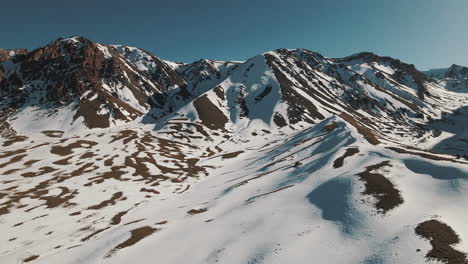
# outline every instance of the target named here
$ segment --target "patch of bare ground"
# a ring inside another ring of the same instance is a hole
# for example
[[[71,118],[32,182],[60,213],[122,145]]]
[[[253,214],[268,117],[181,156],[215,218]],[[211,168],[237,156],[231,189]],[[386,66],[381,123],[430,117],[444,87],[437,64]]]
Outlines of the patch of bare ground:
[[[183,189],[178,189],[176,193],[180,194],[186,192],[190,187],[190,185],[188,185]]]
[[[57,173],[52,177],[39,183],[35,186],[24,191],[20,191],[12,190],[7,193],[6,201],[0,204],[0,215],[9,213],[14,208],[22,208],[28,205],[22,204],[19,202],[24,198],[40,200],[45,201],[45,203],[28,209],[24,212],[28,212],[36,208],[44,205],[48,208],[53,208],[61,206],[67,207],[75,204],[70,201],[78,194],[77,190],[72,191],[65,187],[58,187],[63,191],[58,195],[52,196],[47,194],[50,186],[62,182],[71,177],[81,175],[81,172],[88,172],[83,170],[91,165],[88,164],[69,174],[63,174]],[[25,177],[31,177],[41,175],[56,169],[52,168],[42,167],[39,172],[32,172],[24,174]]]
[[[130,230],[131,235],[128,239],[120,244],[119,244],[107,253],[105,257],[107,258],[112,256],[115,252],[124,248],[132,246],[153,233],[159,229],[148,226],[142,226],[144,227],[137,228],[131,231]]]
[[[10,175],[17,172],[23,170],[21,169],[12,169],[8,170],[2,173],[2,175]]]
[[[19,162],[25,157],[28,155],[26,154],[20,154],[22,155],[18,155],[13,157],[7,162],[0,164],[0,168],[3,168],[9,165]]]
[[[33,177],[35,177],[50,173],[59,170],[57,169],[49,166],[46,166],[39,168],[38,171],[34,172],[26,172],[21,174],[21,176],[28,178]]]
[[[52,144],[50,143],[42,143],[40,144],[39,144],[29,148],[30,150],[33,149],[39,148],[45,146]]]
[[[15,169],[11,169],[6,171],[1,174],[3,175],[10,175],[19,171],[21,171],[30,167],[34,164],[40,161],[41,160],[29,160],[25,162],[22,164],[26,167],[25,168]]]
[[[115,205],[115,203],[123,197],[123,193],[121,192],[117,192],[113,194],[113,195],[110,199],[102,201],[102,202],[96,205],[88,207],[87,210],[97,210],[101,209],[110,205]]]
[[[361,180],[365,182],[365,190],[361,193],[365,195],[370,195],[377,199],[377,203],[375,205],[378,211],[385,214],[385,213],[403,203],[403,199],[400,194],[400,190],[396,189],[392,182],[386,178],[386,177],[379,173],[373,172],[384,167],[391,166],[389,161],[384,161],[374,165],[368,166],[364,172],[357,174]]]
[[[75,142],[65,146],[56,145],[52,146],[51,151],[51,153],[61,156],[66,156],[72,154],[74,149],[81,148],[89,149],[98,144],[97,142],[85,140],[79,140]]]
[[[66,204],[79,193],[78,192],[77,190],[71,191],[66,187],[58,187],[61,189],[61,193],[59,195],[55,196],[45,196],[41,197],[41,199],[46,201],[45,205],[46,205],[47,208],[55,208],[61,206],[62,204]],[[66,206],[71,205],[70,203]]]
[[[256,199],[270,194],[278,192],[282,190],[290,188],[294,186],[294,184],[292,184],[269,192],[262,194],[251,197],[245,201],[247,202],[245,203],[250,203],[254,201]]]
[[[371,129],[361,124],[355,119],[350,115],[345,113],[341,113],[339,116],[358,130],[358,133],[362,135],[367,141],[373,145],[376,145],[380,143],[378,139],[374,134]]]
[[[110,179],[114,179],[120,181],[127,181],[127,179],[123,179],[122,176],[126,174],[127,174],[127,172],[120,170],[126,167],[124,166],[113,166],[110,171],[104,172],[102,175],[90,178],[89,180],[93,180],[83,185],[89,187],[90,186],[94,184],[98,184],[102,183],[106,180]]]
[[[141,187],[140,192],[146,192],[156,194],[160,194],[160,193],[159,191],[152,189],[142,188]]]
[[[336,122],[332,122],[332,123],[325,126],[324,126],[323,130],[328,133],[330,133],[335,130],[337,126]]]
[[[71,156],[60,160],[54,161],[53,164],[58,165],[64,166],[67,165],[72,164],[68,161],[74,157],[75,156]]]
[[[41,256],[37,255],[33,255],[29,257],[24,259],[23,262],[30,262],[39,258]]]
[[[32,188],[25,191],[11,193],[8,197],[8,200],[0,204],[0,215],[6,214],[10,213],[10,210],[16,205],[17,208],[22,208],[28,205],[20,205],[20,199],[27,198],[45,201],[45,203],[28,209],[24,212],[28,212],[36,208],[44,205],[48,208],[55,208],[63,205],[66,207],[72,205],[69,201],[77,195],[78,191],[76,190],[72,192],[66,187],[58,187],[62,190],[60,194],[56,196],[52,196],[48,195],[48,190],[44,189],[49,186],[49,180],[37,184],[34,188]]]
[[[224,130],[225,124],[229,121],[227,117],[220,111],[218,107],[214,105],[205,94],[194,101],[193,104],[197,112],[202,123],[207,127],[213,130]]]
[[[26,161],[24,164],[24,165],[29,167],[30,166],[40,161],[41,160],[28,160],[30,161]]]
[[[14,144],[19,142],[23,142],[27,140],[29,138],[25,136],[15,135],[17,136],[10,137],[5,141],[4,141],[2,146],[7,147],[5,146],[10,146]]]
[[[113,139],[108,143],[112,143],[123,139],[123,143],[124,145],[138,138],[138,134],[137,131],[129,130],[121,130],[123,131],[118,131],[120,132],[116,135],[113,135],[112,137]]]
[[[203,213],[207,211],[209,209],[205,208],[201,208],[199,209],[192,209],[187,212],[187,214],[192,215]]]
[[[63,136],[64,132],[65,131],[53,130],[44,130],[46,131],[42,131],[41,133],[49,137],[55,138],[59,138]]]
[[[119,156],[117,155],[115,155],[111,157],[110,158],[105,160],[104,163],[105,166],[112,166],[113,164],[113,160]]]
[[[96,156],[98,155],[90,151],[88,152],[87,152],[80,156],[79,159],[88,159]]]
[[[467,264],[468,262],[466,254],[455,249],[451,246],[460,243],[460,238],[451,227],[446,224],[436,220],[428,220],[418,225],[415,230],[416,234],[424,238],[429,240],[432,248],[426,255],[427,259],[437,260],[445,263],[452,264]]]
[[[359,153],[359,149],[356,147],[352,147],[354,148],[350,148],[346,149],[345,153],[340,157],[334,161],[333,167],[335,168],[339,168],[343,166],[344,162],[344,160],[348,157],[350,157],[358,153]]]
[[[89,186],[96,183],[97,184],[101,183],[108,179],[114,179],[122,181],[132,180],[133,181],[143,181],[147,184],[156,184],[160,181],[176,177],[181,178],[185,175],[191,177],[195,177],[201,173],[207,174],[205,167],[197,165],[199,159],[186,157],[186,150],[182,147],[192,147],[191,145],[165,139],[155,137],[148,133],[141,139],[135,140],[137,151],[125,157],[123,166],[113,166],[110,171],[98,176],[90,178],[91,182],[84,185]],[[174,166],[168,167],[159,164],[154,158],[155,150],[158,154],[166,158],[170,159]],[[155,174],[148,168],[147,164],[151,164],[157,167],[160,171],[160,173]],[[105,166],[113,164],[113,159],[103,161]],[[122,170],[122,169],[134,169],[133,174]],[[122,177],[124,173],[128,177],[124,179]],[[173,177],[165,176],[167,175],[173,175]]]
[[[245,151],[238,151],[234,152],[228,153],[221,155],[222,159],[229,159],[234,158],[243,153]]]
[[[122,217],[128,213],[128,209],[127,211],[123,211],[118,213],[112,217],[111,221],[111,225],[117,225],[121,223]]]
[[[0,159],[6,158],[14,155],[21,154],[27,151],[25,150],[27,149],[16,149],[18,150],[6,151],[1,153],[0,155]]]
[[[90,162],[85,164],[79,168],[70,173],[70,175],[74,177],[75,176],[79,176],[89,172],[91,172],[98,168],[96,165],[95,167],[93,162]]]
[[[143,218],[141,219],[135,220],[124,224],[124,226],[125,226],[133,224],[146,220],[147,219]]]
[[[110,228],[111,227],[107,227],[105,228],[99,229],[87,236],[80,240],[83,242],[87,241],[88,240],[98,234]]]

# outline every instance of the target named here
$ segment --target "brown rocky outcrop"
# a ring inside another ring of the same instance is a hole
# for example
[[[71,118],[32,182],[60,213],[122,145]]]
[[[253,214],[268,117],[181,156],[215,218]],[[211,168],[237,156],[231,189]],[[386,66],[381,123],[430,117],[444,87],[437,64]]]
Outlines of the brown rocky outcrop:
[[[152,107],[164,107],[169,87],[184,87],[185,81],[163,61],[151,54],[151,58],[156,66],[150,72],[139,69],[128,60],[125,53],[120,53],[116,47],[95,43],[83,37],[76,37],[67,39],[60,39],[27,53],[23,52],[17,52],[20,56],[15,55],[14,62],[19,68],[18,73],[12,73],[6,79],[0,65],[0,89],[3,96],[11,99],[11,104],[20,107],[33,94],[45,94],[38,100],[40,104],[56,107],[76,103],[76,112],[73,120],[83,117],[84,124],[91,128],[98,127],[109,127],[111,119],[130,121],[144,114],[143,110]],[[0,61],[12,60],[7,50],[0,50]]]

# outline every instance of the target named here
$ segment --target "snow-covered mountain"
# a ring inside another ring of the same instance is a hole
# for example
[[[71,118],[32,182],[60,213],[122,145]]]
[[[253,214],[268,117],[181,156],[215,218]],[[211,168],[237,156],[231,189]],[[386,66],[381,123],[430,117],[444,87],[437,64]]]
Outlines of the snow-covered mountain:
[[[467,263],[468,231],[463,222],[468,204],[468,136],[466,126],[468,118],[468,68],[454,65],[450,68],[420,72],[415,66],[396,59],[365,52],[342,58],[329,58],[305,49],[279,49],[261,54],[242,62],[202,60],[191,63],[169,62],[139,48],[95,43],[81,36],[57,40],[35,50],[0,50],[0,229],[3,235],[0,250],[0,263],[128,263],[137,259],[142,263],[237,263],[460,263]]]
[[[430,70],[424,73],[428,76],[435,79],[448,89],[460,92],[467,92],[468,82],[468,68],[466,67],[453,64],[451,67],[447,68]]]

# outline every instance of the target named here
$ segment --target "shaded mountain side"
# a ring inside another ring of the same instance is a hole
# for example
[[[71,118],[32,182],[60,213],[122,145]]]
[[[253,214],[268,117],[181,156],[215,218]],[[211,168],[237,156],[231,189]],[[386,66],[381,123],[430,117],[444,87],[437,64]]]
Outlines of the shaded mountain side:
[[[468,158],[468,105],[463,107],[462,107],[449,114],[444,115],[442,119],[432,121],[427,125],[434,130],[439,137],[444,137],[444,139],[439,142],[434,146],[433,145],[432,150],[439,152],[448,153],[462,157]]]

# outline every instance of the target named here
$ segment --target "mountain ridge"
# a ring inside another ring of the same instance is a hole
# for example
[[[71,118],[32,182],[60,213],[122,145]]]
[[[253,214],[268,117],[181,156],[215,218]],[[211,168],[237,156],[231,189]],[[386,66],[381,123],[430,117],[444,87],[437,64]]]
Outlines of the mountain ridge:
[[[2,101],[10,113],[31,105],[45,109],[50,108],[59,109],[71,105],[73,118],[70,127],[76,127],[81,121],[86,128],[104,128],[142,118],[146,123],[176,115],[175,110],[182,109],[182,117],[189,115],[193,121],[204,115],[204,124],[213,125],[206,115],[199,114],[201,104],[196,102],[198,97],[205,96],[199,100],[212,105],[210,109],[217,109],[219,119],[227,118],[225,125],[233,127],[246,126],[249,120],[262,120],[270,129],[273,123],[276,127],[290,126],[302,122],[312,124],[329,116],[361,109],[399,122],[416,123],[415,118],[439,118],[442,112],[447,111],[439,99],[430,96],[429,87],[436,87],[437,83],[411,65],[389,57],[382,57],[369,52],[363,52],[342,58],[327,58],[315,52],[304,49],[278,49],[261,54],[242,62],[215,61],[203,59],[187,64],[167,62],[144,50],[120,45],[108,45],[95,43],[82,36],[55,40],[44,47],[16,55],[12,59],[2,63],[1,91],[4,97],[9,97],[10,102]],[[262,102],[275,88],[275,99],[267,105]],[[263,110],[276,107],[267,113]],[[252,75],[251,70],[259,72]]]

